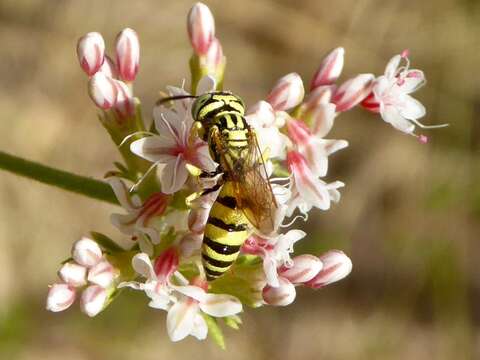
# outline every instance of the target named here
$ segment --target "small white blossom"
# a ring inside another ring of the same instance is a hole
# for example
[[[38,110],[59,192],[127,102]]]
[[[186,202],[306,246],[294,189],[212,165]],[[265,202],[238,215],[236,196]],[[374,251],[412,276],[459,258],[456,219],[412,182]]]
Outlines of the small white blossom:
[[[159,135],[155,135],[147,137],[134,141],[131,145],[131,151],[137,155],[146,159],[156,164],[165,164],[160,180],[163,192],[169,194],[176,192],[186,183],[189,174],[187,169],[187,165],[192,165],[200,169],[210,172],[214,171],[217,165],[211,158],[209,153],[208,146],[204,141],[197,137],[191,137],[191,130],[193,123],[193,119],[191,115],[191,101],[186,100],[182,101],[176,101],[173,110],[162,106],[157,106],[154,110],[154,120],[156,129]],[[183,95],[187,93],[180,89],[169,88],[172,95]]]
[[[59,312],[64,310],[71,306],[75,300],[76,296],[76,292],[74,287],[70,285],[66,284],[51,284],[47,297],[46,309],[53,312]]]

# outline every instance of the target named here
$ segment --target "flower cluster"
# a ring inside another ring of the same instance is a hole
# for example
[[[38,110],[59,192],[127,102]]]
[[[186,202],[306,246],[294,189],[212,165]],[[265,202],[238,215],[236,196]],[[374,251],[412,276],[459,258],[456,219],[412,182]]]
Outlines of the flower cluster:
[[[167,87],[169,99],[157,102],[153,110],[153,125],[147,132],[138,99],[133,97],[132,86],[139,68],[139,40],[132,29],[124,29],[116,38],[115,61],[106,55],[104,40],[99,33],[89,33],[78,41],[77,52],[81,67],[89,77],[89,95],[101,111],[100,118],[125,160],[107,173],[107,180],[124,212],[110,215],[112,224],[133,242],[126,250],[101,233],[92,233],[95,241],[85,238],[74,244],[71,259],[66,261],[59,272],[62,283],[51,285],[47,302],[47,310],[62,311],[71,305],[81,288],[81,309],[91,317],[104,309],[118,293],[117,288],[129,288],[144,292],[150,300],[149,307],[166,311],[167,331],[173,342],[191,335],[204,340],[208,333],[223,347],[220,317],[227,326],[237,329],[241,321],[238,315],[245,306],[256,307],[265,305],[286,306],[295,301],[297,285],[317,289],[347,277],[352,268],[352,261],[340,250],[331,250],[320,256],[310,254],[294,255],[294,244],[308,236],[303,230],[289,228],[298,217],[307,220],[310,210],[316,208],[325,211],[339,200],[343,181],[327,181],[330,155],[349,146],[347,141],[327,138],[337,116],[358,106],[380,115],[383,120],[405,133],[414,134],[415,125],[425,127],[417,120],[425,114],[424,106],[409,95],[426,82],[422,71],[410,69],[406,51],[390,59],[383,76],[360,74],[336,85],[343,69],[345,50],[341,48],[334,49],[326,56],[313,76],[307,94],[301,77],[294,72],[281,77],[264,99],[246,108],[245,119],[255,135],[261,155],[258,161],[266,170],[264,176],[272,193],[272,229],[267,233],[250,225],[247,238],[240,248],[240,254],[231,269],[214,281],[207,281],[202,262],[202,242],[209,214],[221,188],[224,169],[212,157],[212,144],[205,140],[191,111],[195,99],[200,95],[222,90],[225,59],[220,42],[215,34],[214,18],[206,5],[197,2],[188,13],[188,35],[193,48],[190,90],[172,86]]]

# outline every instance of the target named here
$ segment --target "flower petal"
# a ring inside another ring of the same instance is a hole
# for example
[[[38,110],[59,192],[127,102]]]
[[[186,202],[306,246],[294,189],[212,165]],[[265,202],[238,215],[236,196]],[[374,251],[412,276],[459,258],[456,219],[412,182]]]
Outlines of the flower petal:
[[[208,75],[203,77],[202,77],[197,86],[197,95],[199,95],[213,91],[216,89],[216,81],[214,77]]]
[[[205,320],[204,319],[200,314],[195,315],[194,324],[192,331],[191,330],[191,335],[195,337],[199,340],[203,340],[206,339],[208,332],[208,327]]]
[[[167,319],[167,329],[170,339],[175,342],[183,339],[191,333],[194,327],[195,318],[198,312],[198,305],[194,303],[186,302],[181,301],[177,303],[172,306],[168,312]]]
[[[422,117],[426,114],[426,110],[424,106],[417,100],[410,96],[405,94],[403,97],[403,106],[399,108],[400,115],[406,118],[406,119],[410,119],[415,120]]]
[[[156,279],[156,277],[152,263],[149,257],[146,253],[137,253],[132,259],[132,266],[135,271],[139,274],[148,279]]]
[[[203,302],[205,299],[206,291],[201,288],[197,286],[192,285],[180,286],[176,286],[172,285],[171,287],[175,290],[182,294],[199,302]]]
[[[160,162],[164,163],[173,158],[172,152],[172,148],[176,145],[175,139],[165,136],[149,136],[132,142],[130,146],[130,150],[135,154],[143,158],[152,162]]]
[[[167,194],[171,194],[179,190],[185,183],[188,177],[188,172],[185,166],[186,164],[182,155],[168,161],[162,172],[161,178],[160,180],[162,188],[162,192]]]
[[[397,109],[393,106],[386,106],[381,109],[381,115],[385,122],[389,123],[397,129],[408,134],[413,133],[415,126],[401,115]]]
[[[202,311],[212,316],[219,317],[223,317],[233,315],[238,313],[242,311],[242,305],[240,301],[235,297],[230,295],[220,294],[206,294],[204,301],[200,302],[199,306]]]

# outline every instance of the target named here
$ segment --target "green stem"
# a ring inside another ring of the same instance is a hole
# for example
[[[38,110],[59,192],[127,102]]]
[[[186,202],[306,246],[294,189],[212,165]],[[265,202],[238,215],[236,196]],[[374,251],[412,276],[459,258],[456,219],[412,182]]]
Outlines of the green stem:
[[[105,182],[88,177],[81,176],[50,167],[15,156],[0,151],[0,169],[50,185],[95,199],[118,205],[118,202],[110,186]]]

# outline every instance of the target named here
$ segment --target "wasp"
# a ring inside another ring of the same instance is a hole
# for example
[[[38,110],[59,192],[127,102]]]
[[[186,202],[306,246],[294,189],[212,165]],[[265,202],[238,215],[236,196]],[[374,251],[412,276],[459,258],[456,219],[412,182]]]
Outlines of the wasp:
[[[203,195],[221,189],[211,208],[205,229],[202,246],[202,261],[207,278],[210,282],[223,275],[232,265],[238,257],[242,244],[252,233],[255,228],[266,235],[274,231],[274,212],[277,206],[267,174],[263,156],[258,145],[256,134],[245,119],[245,105],[241,98],[229,92],[211,92],[196,97],[192,107],[192,116],[200,130],[199,135],[208,143],[210,154],[219,165],[216,174],[201,174],[205,176],[213,176],[222,172],[222,178],[215,186],[204,191]],[[162,99],[160,102],[187,97],[187,95]]]

